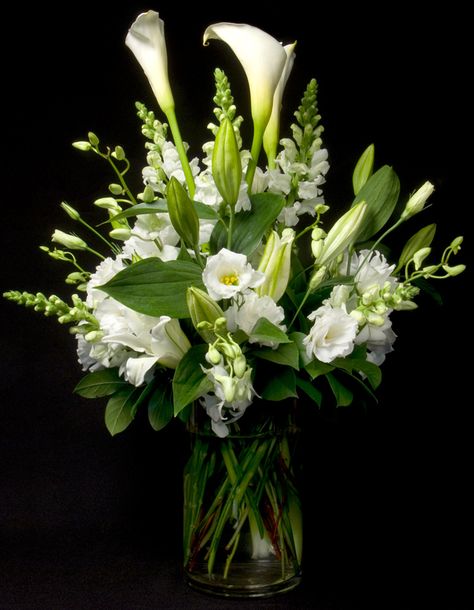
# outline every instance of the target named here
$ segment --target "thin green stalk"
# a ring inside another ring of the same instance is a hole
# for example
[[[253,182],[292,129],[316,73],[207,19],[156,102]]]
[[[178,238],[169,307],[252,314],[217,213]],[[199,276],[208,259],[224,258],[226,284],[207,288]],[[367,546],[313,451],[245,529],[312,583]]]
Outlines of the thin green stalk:
[[[123,176],[131,165],[127,162],[128,166],[123,172],[120,171],[114,162],[111,156],[110,149],[106,155],[98,150],[96,150],[97,154],[108,161],[113,169],[122,187],[128,196],[132,205],[137,204],[137,201],[133,194],[130,190]]]
[[[259,127],[254,128],[253,140],[251,150],[251,157],[249,161],[245,178],[248,185],[248,193],[251,194],[253,181],[262,145],[263,140],[263,136],[264,130]]]
[[[235,214],[235,207],[233,206],[228,206],[230,207],[230,211],[229,222],[227,232],[227,244],[226,246],[228,250],[232,250],[232,240],[234,224]]]
[[[86,249],[89,252],[95,255],[101,259],[101,260],[105,260],[105,257],[101,254],[100,253],[93,249],[88,246]]]
[[[106,244],[112,251],[112,252],[116,252],[116,247],[110,242],[101,234],[95,229],[80,217],[78,219],[80,223],[84,226]]]
[[[166,111],[166,114],[173,138],[181,163],[188,188],[190,198],[193,199],[195,191],[195,184],[194,179],[181,136],[174,109],[174,107]]]

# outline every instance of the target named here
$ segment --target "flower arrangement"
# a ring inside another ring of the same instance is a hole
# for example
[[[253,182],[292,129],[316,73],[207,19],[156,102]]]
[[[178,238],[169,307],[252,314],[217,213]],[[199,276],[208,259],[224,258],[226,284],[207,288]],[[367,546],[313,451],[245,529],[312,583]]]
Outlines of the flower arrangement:
[[[390,252],[383,243],[390,234],[423,211],[434,187],[427,181],[401,202],[399,178],[390,166],[374,169],[374,145],[370,145],[357,161],[352,177],[354,200],[338,211],[326,204],[322,191],[329,165],[317,102],[317,81],[309,81],[288,134],[280,138],[280,112],[285,88],[295,59],[295,43],[284,46],[262,30],[245,24],[217,23],[205,29],[204,45],[215,39],[225,42],[237,56],[248,78],[253,138],[247,149],[239,132],[243,121],[235,106],[230,83],[222,70],[215,69],[214,122],[209,124],[210,140],[202,145],[203,158],[188,159],[188,146],[181,136],[168,74],[164,24],[155,11],[139,15],[125,41],[145,72],[166,122],[162,122],[142,103],[136,105],[147,152],[141,193],[133,193],[126,178],[132,167],[123,146],[105,147],[93,132],[73,146],[104,158],[115,176],[106,195],[93,202],[106,213],[105,223],[93,228],[74,207],[64,202],[60,205],[72,221],[90,234],[93,245],[74,232],[53,231],[53,247],[41,247],[49,256],[72,267],[65,280],[74,290],[69,303],[58,296],[10,291],[4,297],[71,325],[82,370],[88,372],[74,390],[85,398],[108,397],[104,420],[111,435],[124,431],[140,409],[147,407],[150,425],[160,431],[174,416],[188,422],[194,403],[205,414],[210,436],[233,439],[245,426],[245,418],[264,401],[275,403],[301,397],[318,406],[329,401],[340,407],[352,403],[356,394],[371,398],[381,381],[381,366],[394,344],[392,312],[416,309],[416,297],[432,280],[460,275],[465,265],[451,263],[461,246],[463,237],[455,237],[436,261],[429,261],[436,225],[420,227],[398,252]],[[269,536],[256,508],[265,493],[275,516],[278,497],[292,498],[291,484],[282,495],[283,479],[272,480],[262,466],[276,447],[259,443],[237,454],[225,449],[222,485],[240,483],[237,514],[231,509],[236,493],[211,511],[216,495],[210,501],[203,528],[203,513],[190,515],[184,538],[207,549],[206,564],[211,575],[226,520],[233,518],[236,533],[246,519],[250,522],[254,555],[265,554],[262,548],[299,564],[301,556],[293,501],[286,504],[276,537]],[[205,471],[193,493],[202,497],[215,471],[202,469],[210,448],[200,440],[187,469]],[[95,255],[100,263],[90,271],[82,266],[79,252]],[[233,533],[224,570],[226,576],[235,550]],[[249,475],[260,477],[252,492]],[[324,219],[335,212],[339,216],[330,224]],[[191,551],[186,559],[196,561]]]

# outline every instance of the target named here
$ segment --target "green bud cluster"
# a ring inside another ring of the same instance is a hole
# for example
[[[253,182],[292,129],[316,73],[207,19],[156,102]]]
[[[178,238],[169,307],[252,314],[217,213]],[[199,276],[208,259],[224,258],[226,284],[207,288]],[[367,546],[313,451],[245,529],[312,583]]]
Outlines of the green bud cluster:
[[[94,327],[97,331],[99,327],[97,320],[90,312],[85,302],[80,299],[78,295],[72,294],[72,307],[55,294],[48,297],[39,292],[35,294],[26,292],[14,291],[9,291],[2,294],[5,298],[18,304],[26,307],[30,307],[48,317],[57,316],[59,324],[64,324],[86,322],[83,330],[91,331]]]
[[[219,129],[219,125],[225,118],[231,122],[239,148],[243,145],[240,134],[240,127],[243,121],[243,116],[236,116],[236,108],[228,79],[223,70],[216,68],[214,73],[216,92],[213,100],[216,105],[213,112],[219,124],[209,123],[208,127],[215,137]]]
[[[321,149],[322,141],[321,135],[325,128],[319,124],[321,117],[318,112],[317,97],[318,86],[316,80],[312,79],[307,86],[297,111],[294,113],[297,123],[291,125],[294,140],[299,147],[298,161],[304,164],[310,164],[313,155],[315,151]]]
[[[137,111],[137,115],[143,123],[141,130],[144,137],[151,141],[145,144],[145,147],[150,150],[156,150],[160,152],[167,139],[168,125],[165,123],[161,123],[155,116],[154,112],[148,110],[144,104],[140,102],[136,102],[135,104]]]

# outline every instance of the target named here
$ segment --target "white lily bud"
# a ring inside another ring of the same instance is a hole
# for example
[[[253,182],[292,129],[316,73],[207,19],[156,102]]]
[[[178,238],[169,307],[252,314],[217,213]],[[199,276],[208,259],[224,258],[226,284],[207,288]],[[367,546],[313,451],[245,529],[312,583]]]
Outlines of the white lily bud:
[[[338,257],[346,248],[350,247],[357,237],[367,206],[365,202],[361,201],[349,210],[333,225],[324,241],[324,247],[316,262],[319,266],[328,264]]]
[[[255,289],[259,296],[269,296],[276,302],[282,297],[286,290],[289,280],[291,261],[292,246],[295,236],[295,230],[288,228],[283,230],[281,239],[276,231],[272,231],[267,241],[263,255],[257,271],[263,272],[265,276],[264,282]]]
[[[402,220],[407,220],[409,218],[422,211],[424,207],[427,200],[434,191],[434,185],[427,181],[414,193],[410,197],[401,216]]]

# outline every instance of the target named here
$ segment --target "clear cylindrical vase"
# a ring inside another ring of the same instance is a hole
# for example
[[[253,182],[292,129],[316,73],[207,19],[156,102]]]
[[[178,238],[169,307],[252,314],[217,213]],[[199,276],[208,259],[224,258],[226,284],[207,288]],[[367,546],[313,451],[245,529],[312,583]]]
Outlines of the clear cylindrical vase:
[[[302,540],[302,523],[300,438],[297,403],[258,401],[251,405],[240,420],[229,426],[229,435],[224,438],[217,437],[210,428],[210,422],[202,406],[195,405],[189,425],[191,451],[184,473],[184,520],[183,537],[185,578],[194,589],[215,595],[233,597],[264,597],[291,590],[301,582]]]

